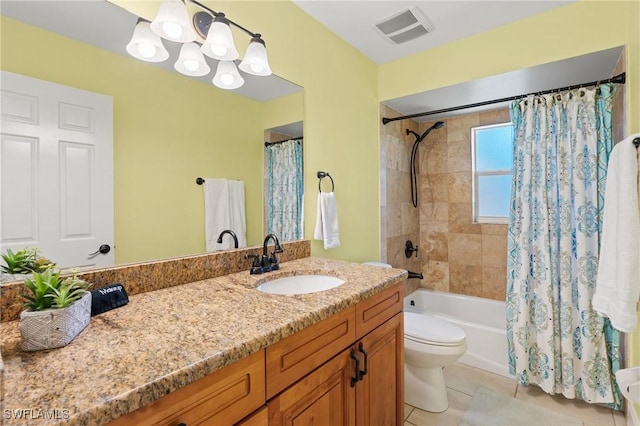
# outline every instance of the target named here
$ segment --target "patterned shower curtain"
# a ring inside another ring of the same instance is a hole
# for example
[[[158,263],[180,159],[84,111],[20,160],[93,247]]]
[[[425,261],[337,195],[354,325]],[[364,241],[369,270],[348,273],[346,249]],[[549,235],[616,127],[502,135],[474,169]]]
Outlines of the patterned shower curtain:
[[[522,385],[536,384],[546,392],[584,400],[591,403],[604,403],[615,409],[621,409],[621,396],[613,374],[620,368],[619,332],[611,327],[609,320],[598,315],[590,306],[596,280],[607,163],[612,147],[611,118],[614,86],[607,84],[595,89],[528,97],[512,103],[511,114],[514,127],[514,165],[508,234],[507,323],[510,370]]]
[[[290,140],[285,142],[265,147],[267,163],[266,214],[266,223],[267,233],[275,233],[281,241],[290,241],[302,239],[303,235],[302,219],[303,215],[303,179],[302,144],[301,140]]]

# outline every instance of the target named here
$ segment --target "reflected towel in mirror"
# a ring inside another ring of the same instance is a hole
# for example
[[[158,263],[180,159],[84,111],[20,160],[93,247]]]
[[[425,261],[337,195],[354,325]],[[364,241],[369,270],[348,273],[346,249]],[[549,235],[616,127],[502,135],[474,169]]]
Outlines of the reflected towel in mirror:
[[[205,235],[207,251],[215,251],[233,249],[234,245],[232,238],[225,238],[222,243],[217,243],[217,239],[221,232],[226,229],[234,230],[238,238],[239,248],[246,247],[246,220],[244,186],[243,181],[232,181],[220,178],[205,178],[203,186],[205,205]]]

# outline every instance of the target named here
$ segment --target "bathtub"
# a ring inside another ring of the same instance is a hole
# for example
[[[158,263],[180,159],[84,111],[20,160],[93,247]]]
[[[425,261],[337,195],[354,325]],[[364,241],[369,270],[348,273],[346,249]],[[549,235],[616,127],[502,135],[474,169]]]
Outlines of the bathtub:
[[[505,303],[500,301],[425,289],[419,289],[404,298],[404,311],[421,312],[426,312],[444,319],[463,329],[466,335],[467,351],[458,361],[465,364],[508,377],[514,377],[509,374],[507,348]]]

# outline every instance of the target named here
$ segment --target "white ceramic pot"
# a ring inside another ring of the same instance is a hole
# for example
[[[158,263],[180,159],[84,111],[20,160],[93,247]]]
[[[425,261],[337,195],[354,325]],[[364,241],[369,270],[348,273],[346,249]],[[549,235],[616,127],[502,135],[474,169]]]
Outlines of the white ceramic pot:
[[[91,316],[91,293],[87,292],[83,297],[66,308],[56,309],[49,309],[42,311],[23,311],[20,316],[20,329],[22,340],[22,350],[31,351],[56,348],[67,345],[89,324]]]
[[[15,274],[1,273],[0,276],[0,281],[1,283],[5,283],[19,281],[23,281],[26,279],[30,279],[32,278],[32,274]]]

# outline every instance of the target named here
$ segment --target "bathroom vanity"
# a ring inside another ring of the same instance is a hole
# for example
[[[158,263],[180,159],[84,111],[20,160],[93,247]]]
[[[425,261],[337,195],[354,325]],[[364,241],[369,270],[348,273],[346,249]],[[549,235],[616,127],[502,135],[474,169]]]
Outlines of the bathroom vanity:
[[[136,424],[204,424],[281,425],[314,420],[323,424],[402,424],[403,398],[403,344],[402,305],[406,282],[406,271],[375,267],[341,261],[306,257],[282,263],[281,270],[262,275],[251,275],[245,271],[131,296],[128,305],[92,318],[91,324],[69,346],[51,351],[28,353],[19,350],[19,333],[16,321],[2,323],[3,385],[3,411],[29,408],[59,415],[61,424],[113,425]],[[335,288],[317,293],[287,296],[266,294],[255,289],[264,280],[301,273],[334,275],[346,282]],[[40,420],[27,423],[5,416],[4,424],[45,424]]]

